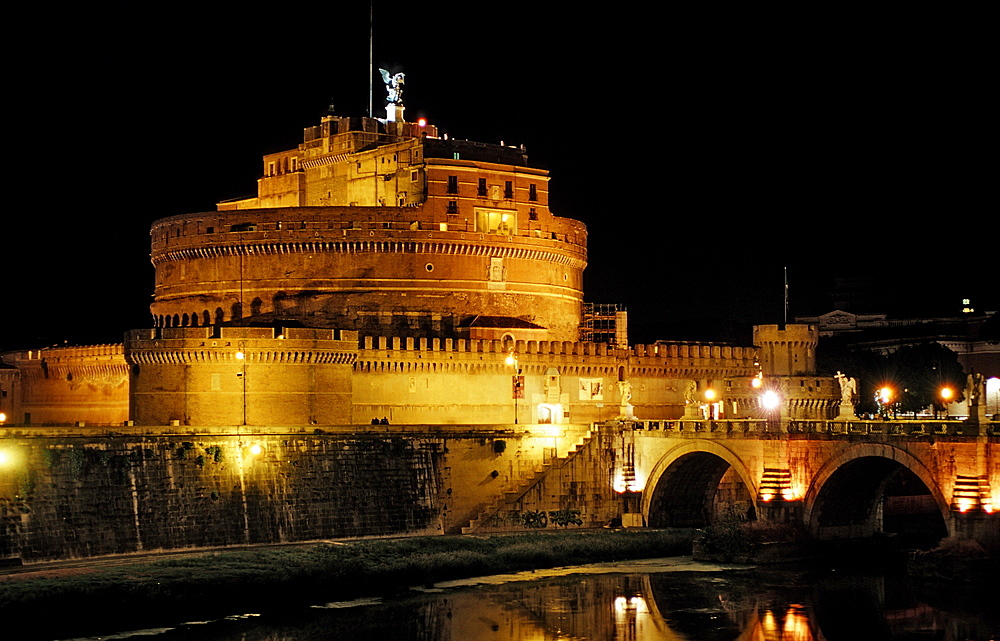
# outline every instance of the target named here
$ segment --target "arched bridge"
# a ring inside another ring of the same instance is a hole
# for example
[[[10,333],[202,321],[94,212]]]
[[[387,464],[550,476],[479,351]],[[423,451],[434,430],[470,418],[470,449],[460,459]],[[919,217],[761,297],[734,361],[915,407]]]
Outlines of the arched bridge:
[[[622,443],[614,475],[618,490],[641,492],[641,500],[631,507],[631,521],[638,525],[638,510],[645,524],[652,527],[705,527],[729,510],[742,517],[802,523],[817,539],[864,537],[883,532],[936,540],[946,536],[976,539],[993,549],[1000,545],[1000,519],[993,505],[1000,490],[1000,424],[963,421],[797,421],[774,423],[763,421],[682,421],[623,422]]]

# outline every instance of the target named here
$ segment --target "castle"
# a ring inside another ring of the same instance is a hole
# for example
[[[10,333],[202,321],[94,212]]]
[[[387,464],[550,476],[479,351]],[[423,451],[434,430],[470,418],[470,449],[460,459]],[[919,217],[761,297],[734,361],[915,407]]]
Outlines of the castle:
[[[367,536],[532,530],[545,527],[660,526],[703,527],[730,508],[750,518],[801,522],[818,536],[868,536],[884,525],[882,492],[903,466],[918,489],[892,486],[891,498],[912,498],[935,531],[996,543],[992,496],[995,429],[979,405],[973,421],[891,422],[855,420],[849,379],[816,375],[816,324],[757,325],[751,345],[670,341],[629,345],[623,308],[585,302],[582,276],[588,260],[586,225],[548,210],[548,172],[529,164],[525,149],[449,139],[430,124],[407,122],[397,101],[383,119],[324,115],[295,149],[265,155],[256,197],[218,203],[216,210],[157,219],[151,228],[151,256],[155,271],[151,328],[128,330],[122,344],[53,347],[0,354],[0,464],[0,499],[0,559],[44,560],[167,549]]]
[[[43,349],[6,354],[0,376],[7,424],[174,425],[364,425],[376,420],[395,424],[593,423],[612,419],[735,418],[760,416],[759,383],[761,375],[784,377],[784,414],[793,418],[832,418],[839,398],[836,380],[814,377],[817,334],[813,326],[757,327],[754,346],[683,342],[628,346],[623,326],[608,334],[585,331],[583,273],[587,263],[587,228],[582,222],[553,214],[548,208],[548,171],[530,165],[525,148],[450,139],[426,122],[406,122],[398,92],[383,119],[325,114],[317,125],[305,128],[301,145],[264,156],[256,197],[220,202],[216,210],[157,219],[151,227],[151,257],[155,270],[151,329],[129,331],[122,345]]]

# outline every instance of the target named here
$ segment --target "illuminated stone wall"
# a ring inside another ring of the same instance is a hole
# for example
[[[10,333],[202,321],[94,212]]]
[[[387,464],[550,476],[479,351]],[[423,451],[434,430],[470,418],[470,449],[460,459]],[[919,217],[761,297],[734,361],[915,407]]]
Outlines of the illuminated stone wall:
[[[678,418],[684,413],[687,377],[719,383],[719,397],[736,413],[753,411],[756,395],[747,382],[755,372],[754,349],[706,344],[665,344],[619,351],[602,344],[554,341],[477,340],[373,336],[358,337],[357,332],[296,328],[177,327],[130,331],[125,350],[130,367],[131,418],[137,425],[192,425],[313,426],[364,425],[385,418],[392,425],[421,424],[558,424],[599,422],[630,413],[641,419]],[[506,361],[512,353],[524,379],[523,396],[515,402],[513,388],[514,365]],[[622,393],[630,394],[629,408],[622,408]]]
[[[99,425],[122,424],[128,419],[128,369],[124,358],[122,345],[93,345],[77,347],[57,347],[6,353],[2,358],[18,372],[17,377],[10,377],[2,407],[7,416],[7,424],[29,424],[33,425],[86,423]]]
[[[99,437],[72,430],[0,431],[6,463],[0,467],[0,558],[19,557],[27,561],[182,548],[398,534],[436,534],[459,531],[495,497],[522,485],[546,459],[565,455],[586,431],[572,425],[557,432],[533,433],[514,428],[482,430],[469,426],[448,430],[425,426],[405,432],[390,433],[374,428],[359,431],[282,433],[271,430],[242,430],[122,428],[116,436]]]
[[[346,425],[351,412],[351,366],[356,356],[357,335],[353,332],[288,327],[279,334],[269,328],[203,328],[162,328],[130,331],[126,343],[127,358],[130,365],[130,417],[138,425],[250,425],[263,426],[286,425]]]

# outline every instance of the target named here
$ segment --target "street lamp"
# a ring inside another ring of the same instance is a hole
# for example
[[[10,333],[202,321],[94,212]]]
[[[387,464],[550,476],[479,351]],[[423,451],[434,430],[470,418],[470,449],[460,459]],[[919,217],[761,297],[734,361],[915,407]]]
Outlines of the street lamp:
[[[946,416],[947,418],[947,406],[951,403],[954,396],[954,390],[946,386],[947,387],[942,387],[939,393],[942,405],[945,410]],[[937,418],[937,410],[935,407],[935,418]]]
[[[893,401],[893,390],[886,386],[876,390],[875,399],[876,404],[879,409],[879,413],[883,420],[888,420],[888,412]]]
[[[760,398],[761,404],[766,413],[768,429],[770,429],[773,425],[774,415],[780,406],[781,401],[780,397],[776,391],[772,389],[764,391]]]

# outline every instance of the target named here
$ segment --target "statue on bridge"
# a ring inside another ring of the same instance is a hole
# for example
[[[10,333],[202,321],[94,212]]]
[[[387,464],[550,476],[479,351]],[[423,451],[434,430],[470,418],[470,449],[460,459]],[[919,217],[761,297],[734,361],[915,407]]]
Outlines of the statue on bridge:
[[[689,380],[686,386],[684,394],[685,404],[688,405],[697,402],[696,396],[697,386],[696,382],[693,380]]]
[[[983,375],[979,373],[974,373],[967,376],[967,388],[966,393],[970,406],[978,406],[985,397],[985,384]]]
[[[854,402],[857,395],[857,378],[849,377],[838,371],[835,377],[839,382],[841,390],[841,399],[838,420],[849,420],[854,418]]]
[[[841,403],[853,404],[855,398],[857,393],[857,380],[852,377],[848,377],[841,372],[839,370],[835,376],[839,383],[841,388]]]
[[[631,383],[627,381],[620,381],[618,382],[620,393],[620,418],[633,419],[634,417],[634,409],[630,402],[632,396],[631,387]]]

